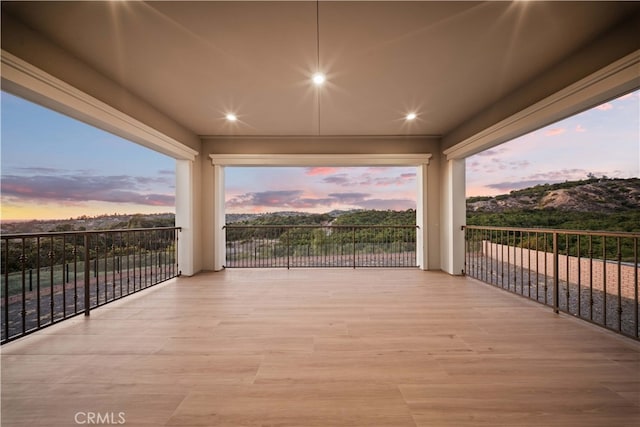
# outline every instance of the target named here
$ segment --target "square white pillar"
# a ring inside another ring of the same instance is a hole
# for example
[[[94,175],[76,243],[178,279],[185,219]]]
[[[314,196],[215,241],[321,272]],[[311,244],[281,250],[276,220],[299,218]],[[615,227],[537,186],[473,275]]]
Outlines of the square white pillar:
[[[428,197],[427,184],[428,168],[428,164],[419,164],[416,169],[417,190],[416,207],[416,224],[418,227],[416,231],[416,265],[422,270],[429,270],[428,253],[429,240],[428,237]]]
[[[226,222],[225,213],[225,179],[224,166],[214,164],[213,179],[213,232],[213,244],[214,270],[219,271],[223,269],[226,262],[226,233],[224,227]]]
[[[465,173],[465,160],[461,159],[443,160],[442,174],[441,211],[441,269],[453,275],[464,274],[465,247],[463,227],[466,223],[466,196]]]
[[[200,246],[201,242],[199,198],[200,166],[198,161],[186,160],[176,160],[176,206],[175,225],[182,228],[178,236],[178,267],[181,274],[188,276],[194,275],[201,270]]]

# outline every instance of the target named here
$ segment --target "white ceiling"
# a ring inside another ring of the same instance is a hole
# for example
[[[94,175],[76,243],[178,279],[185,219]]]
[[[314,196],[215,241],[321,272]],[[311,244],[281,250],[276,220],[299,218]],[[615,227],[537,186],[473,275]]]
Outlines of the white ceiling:
[[[638,2],[363,2],[296,1],[290,2],[2,2],[2,10],[19,20],[198,135],[444,135],[584,46],[639,8]],[[318,40],[320,69],[328,75],[328,84],[317,90],[309,80],[316,69]],[[234,112],[241,120],[232,124],[223,119],[227,112]],[[409,124],[402,117],[413,110],[419,117]]]

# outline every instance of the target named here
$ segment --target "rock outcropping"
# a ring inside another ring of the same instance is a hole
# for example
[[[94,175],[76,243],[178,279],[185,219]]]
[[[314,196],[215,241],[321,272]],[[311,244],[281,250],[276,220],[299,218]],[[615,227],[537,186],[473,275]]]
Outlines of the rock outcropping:
[[[579,212],[612,212],[634,210],[640,210],[640,179],[636,178],[628,179],[593,179],[553,184],[540,185],[522,190],[513,191],[509,194],[492,197],[475,197],[467,199],[467,210],[473,212],[491,212],[495,213],[519,210],[541,210],[548,209]]]

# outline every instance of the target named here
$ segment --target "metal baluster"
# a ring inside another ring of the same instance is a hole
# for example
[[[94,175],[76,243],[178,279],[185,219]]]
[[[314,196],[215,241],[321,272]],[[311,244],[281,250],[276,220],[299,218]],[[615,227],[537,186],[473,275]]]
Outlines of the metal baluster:
[[[489,279],[489,271],[490,267],[489,262],[489,247],[488,234],[488,230],[484,229],[482,231],[482,276],[484,279],[484,281],[488,283]]]
[[[40,235],[36,239],[37,244],[36,265],[36,281],[37,285],[36,289],[37,297],[37,325],[39,329],[41,326],[41,296],[40,285],[41,279],[40,281],[41,276],[40,271],[41,264],[40,241]]]
[[[68,271],[68,267],[66,261],[66,235],[63,234],[62,239],[63,239],[62,252],[63,279],[62,282],[62,298],[63,318],[66,318],[66,296],[68,277],[69,272]]]
[[[547,233],[543,233],[544,239],[544,243],[543,250],[545,255],[544,262],[544,299],[545,305],[548,305],[548,271],[547,267],[548,265],[548,260]]]
[[[639,335],[638,327],[639,325],[639,319],[638,306],[639,302],[638,287],[639,286],[638,279],[639,260],[638,257],[638,239],[637,237],[633,239],[634,241],[634,334],[637,339]]]
[[[99,243],[100,237],[99,233],[95,233],[96,244],[95,249],[94,272],[94,276],[96,280],[96,307],[100,305],[100,290],[99,285],[100,285],[99,262],[99,253],[100,255],[99,247]]]
[[[558,236],[558,233],[554,231],[552,235],[553,239],[553,284],[554,288],[553,293],[553,302],[554,312],[557,313],[559,312],[559,259]],[[545,252],[545,258],[546,256],[546,250]],[[546,270],[545,275],[546,277]],[[545,240],[546,243],[546,237]],[[546,297],[546,291],[545,294]]]
[[[623,313],[622,304],[622,281],[621,283],[622,276],[621,261],[622,263],[621,242],[620,237],[617,237],[617,284],[618,296],[617,300],[618,322],[618,331],[621,332],[622,330],[622,311]]]
[[[532,271],[531,258],[532,253],[531,244],[531,239],[530,241],[531,234],[529,230],[527,233],[527,245],[528,261],[527,265],[528,275],[528,298],[531,299],[531,275]]]
[[[577,297],[577,313],[578,317],[582,317],[581,312],[581,296],[582,292],[581,267],[581,244],[580,233],[577,236],[577,288],[578,292]]]
[[[104,287],[105,302],[106,304],[109,300],[108,295],[108,235],[107,233],[103,233],[104,237]]]
[[[602,270],[603,284],[603,325],[607,328],[607,265],[606,242],[606,236],[602,235],[603,261],[602,266],[603,266]]]
[[[565,253],[566,263],[566,290],[565,288],[566,296],[566,308],[568,313],[571,313],[570,304],[570,282],[569,271],[570,263],[569,265],[570,252],[570,248],[569,236],[568,232],[565,236],[565,249],[566,255]]]
[[[50,295],[51,319],[51,323],[54,323],[55,318],[54,286],[54,239],[52,235],[50,238],[50,250],[48,254],[50,265]]]
[[[355,227],[352,227],[352,232],[353,250],[353,267],[355,270],[356,266],[356,244],[355,231]]]
[[[119,232],[119,238],[120,242],[118,250],[118,269],[119,281],[120,295],[122,298],[123,294],[123,282],[122,267],[123,269],[122,255],[124,251],[124,246],[123,231]]]
[[[175,268],[177,272],[177,275],[179,276],[181,275],[181,271],[179,268],[179,254],[178,250],[179,244],[179,233],[183,230],[181,229],[177,230],[174,230],[174,238],[175,243],[174,247],[175,263]]]
[[[84,315],[89,317],[90,313],[90,251],[89,246],[90,242],[88,233],[83,233],[84,241],[84,310]]]
[[[73,286],[74,288],[74,314],[77,314],[78,310],[77,304],[78,302],[77,287],[77,235],[74,235],[73,242],[73,247],[72,252],[74,260],[74,282]]]
[[[507,242],[506,246],[507,252],[507,288],[510,292],[511,290],[511,234],[508,229],[507,232]],[[502,279],[504,282],[504,270],[502,273]]]
[[[9,239],[5,239],[4,242],[4,307],[4,341],[9,340]],[[40,304],[40,301],[37,302]]]
[[[589,315],[589,319],[593,321],[593,307],[594,303],[593,296],[593,237],[591,234],[589,237],[589,304],[590,310]]]
[[[26,331],[26,279],[25,268],[26,264],[25,243],[25,239],[24,236],[21,240],[22,245],[20,258],[21,268],[22,304],[21,311],[22,331],[23,335]],[[5,310],[8,311],[9,307],[5,305]]]
[[[116,256],[117,249],[115,241],[116,239],[116,233],[110,233],[112,237],[111,252],[112,252],[111,256],[112,266],[112,296],[115,301],[116,298],[116,275],[117,271]]]

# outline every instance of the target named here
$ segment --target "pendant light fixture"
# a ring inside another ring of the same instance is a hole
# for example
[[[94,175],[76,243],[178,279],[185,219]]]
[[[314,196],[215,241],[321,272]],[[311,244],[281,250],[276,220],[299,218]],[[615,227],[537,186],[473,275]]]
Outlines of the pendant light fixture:
[[[319,0],[316,0],[316,51],[317,55],[316,68],[316,72],[313,74],[312,79],[313,83],[317,86],[321,86],[326,80],[326,76],[320,71],[320,42],[319,19]]]
[[[318,136],[320,136],[321,132],[320,93],[320,87],[325,83],[326,79],[325,74],[320,71],[320,41],[319,18],[319,0],[316,0],[316,67],[316,71],[312,77],[312,81],[316,88],[317,109],[318,115]]]

